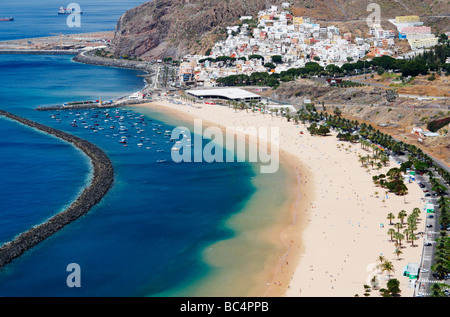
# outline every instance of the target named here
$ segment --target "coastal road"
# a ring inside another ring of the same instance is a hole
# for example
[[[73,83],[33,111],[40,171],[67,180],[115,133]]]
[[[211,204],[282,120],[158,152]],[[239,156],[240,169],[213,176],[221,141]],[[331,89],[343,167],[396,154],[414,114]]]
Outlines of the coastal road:
[[[431,203],[435,206],[435,214],[424,214],[421,218],[425,220],[424,226],[425,228],[423,232],[424,242],[422,246],[422,254],[418,279],[416,285],[414,296],[425,296],[431,294],[430,286],[435,283],[443,283],[446,281],[438,281],[433,275],[431,267],[433,265],[436,248],[436,240],[439,236],[439,209],[437,205],[437,201],[438,197],[432,195],[431,187],[428,176],[424,174],[424,175],[417,174],[415,177],[417,184],[421,183],[426,187],[422,188],[424,192],[423,202],[427,201]],[[409,159],[405,156],[393,156],[393,158],[396,162],[403,163]]]

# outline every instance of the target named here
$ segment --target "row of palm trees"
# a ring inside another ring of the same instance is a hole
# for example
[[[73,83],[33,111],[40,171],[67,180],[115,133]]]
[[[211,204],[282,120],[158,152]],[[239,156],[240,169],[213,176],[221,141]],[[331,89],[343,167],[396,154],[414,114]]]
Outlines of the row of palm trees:
[[[325,112],[319,112],[313,107],[304,107],[291,116],[289,108],[279,108],[276,113],[287,118],[288,122],[292,119],[297,125],[300,120],[303,123],[309,122],[311,124],[324,121],[328,127],[331,127],[343,133],[356,135],[361,147],[368,151],[372,151],[372,155],[360,156],[360,162],[364,165],[365,163],[373,165],[377,163],[386,165],[389,161],[388,156],[384,153],[391,151],[396,154],[401,154],[408,153],[411,161],[426,162],[431,170],[432,168],[439,173],[446,183],[449,183],[450,178],[448,173],[433,162],[430,156],[426,154],[418,147],[399,141],[393,139],[392,136],[382,133],[371,125],[343,118],[339,112],[333,115]],[[402,253],[402,241],[410,241],[413,248],[415,242],[418,238],[416,232],[420,209],[415,207],[409,216],[404,209],[397,214],[398,223],[393,224],[392,221],[395,217],[394,213],[389,213],[387,217],[393,227],[387,230],[392,242],[396,243],[394,253],[399,258]],[[379,268],[382,272],[388,272],[389,275],[395,271],[393,263],[381,257]],[[393,180],[399,180],[402,172],[401,169],[395,168],[389,171],[387,177]],[[449,238],[445,236],[445,254],[449,255]],[[250,107],[234,103],[234,104],[235,109],[245,109]],[[263,105],[258,105],[260,109],[266,110]],[[443,272],[448,272],[448,264]],[[251,104],[250,109],[256,107]],[[351,142],[354,142],[354,138],[350,138]]]
[[[292,118],[291,114],[291,107],[286,107],[270,108],[265,104],[261,102],[251,101],[248,104],[242,101],[228,100],[227,105],[235,110],[251,110],[253,113],[260,110],[262,114],[270,113],[273,117],[274,113],[277,116],[286,117],[289,122]]]
[[[194,96],[190,96],[184,93],[180,95],[180,98],[185,101],[188,102],[190,102],[195,103],[196,99]]]
[[[377,154],[375,153],[372,155],[363,156],[359,154],[358,157],[359,162],[364,166],[370,164],[373,169],[374,165],[376,165],[379,169],[383,166],[387,166],[389,159],[387,155],[383,154]]]
[[[406,239],[412,240],[412,246],[414,246],[413,242],[418,239],[413,232],[417,229],[417,223],[420,212],[420,208],[414,208],[412,212],[409,216],[405,210],[401,210],[397,215],[399,222],[394,224],[391,221],[397,217],[392,213],[388,214],[387,218],[395,228],[390,228],[388,231],[391,237],[391,241],[395,241],[396,247],[394,253],[398,257],[402,254],[401,247],[401,241],[404,240],[406,234]],[[395,267],[392,261],[390,261],[383,255],[379,255],[377,259],[378,264],[377,268],[382,274],[387,272],[388,276],[387,289],[381,288],[380,291],[383,297],[388,296],[397,296],[400,292],[399,285],[399,281],[395,279],[391,279],[392,274],[395,273]],[[375,275],[370,281],[372,288],[377,289],[379,286],[379,281]],[[366,290],[365,296],[369,296],[368,292],[369,286],[367,285],[363,285]],[[403,232],[404,234],[400,233],[400,229],[407,224],[407,228]]]
[[[418,228],[417,225],[419,218],[420,213],[420,209],[416,207],[412,211],[412,212],[409,216],[405,210],[401,210],[397,215],[397,219],[400,221],[394,224],[393,225],[392,220],[395,219],[395,215],[391,212],[387,215],[387,219],[390,221],[390,225],[394,227],[389,229],[387,233],[389,234],[392,242],[395,242],[396,250],[394,253],[398,256],[401,254],[402,242],[406,237],[406,241],[411,241],[411,246],[414,247],[414,241],[419,240],[415,232]],[[399,231],[404,228],[403,233]]]

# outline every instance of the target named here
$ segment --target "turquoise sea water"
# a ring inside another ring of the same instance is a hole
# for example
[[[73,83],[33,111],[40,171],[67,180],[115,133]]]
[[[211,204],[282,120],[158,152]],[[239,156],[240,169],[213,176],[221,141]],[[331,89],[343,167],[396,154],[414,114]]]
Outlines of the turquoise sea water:
[[[91,110],[47,112],[33,110],[38,106],[57,104],[70,100],[95,99],[99,92],[105,98],[112,98],[140,89],[144,84],[135,71],[85,65],[72,62],[68,56],[22,56],[2,55],[0,59],[0,92],[2,109],[75,134],[100,146],[112,159],[116,174],[115,184],[104,200],[89,213],[28,252],[0,272],[0,296],[138,296],[170,293],[170,289],[190,284],[209,270],[201,258],[202,249],[213,242],[230,237],[232,233],[222,225],[225,220],[241,208],[254,191],[250,180],[254,173],[249,163],[220,164],[198,163],[187,166],[170,162],[170,149],[173,144],[159,132],[174,129],[169,120],[165,122],[150,118],[130,109],[119,109],[101,112]],[[76,197],[90,176],[90,167],[87,160],[80,152],[64,142],[5,119],[0,119],[0,133],[2,140],[0,151],[0,207],[0,240],[4,242],[62,209]],[[66,284],[66,268],[69,263],[78,263],[82,270],[82,288],[69,288]],[[117,130],[119,123],[127,127],[128,147],[122,146]],[[168,159],[164,165],[156,162],[161,159]],[[75,119],[78,125],[72,125]]]

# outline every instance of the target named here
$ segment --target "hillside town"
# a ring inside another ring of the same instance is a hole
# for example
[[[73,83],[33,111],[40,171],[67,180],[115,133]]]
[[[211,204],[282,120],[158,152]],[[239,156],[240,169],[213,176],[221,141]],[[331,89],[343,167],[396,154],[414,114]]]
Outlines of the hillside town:
[[[242,16],[240,25],[227,27],[227,39],[217,42],[208,52],[206,56],[194,55],[185,56],[180,65],[179,71],[180,85],[185,86],[199,86],[214,87],[218,78],[232,75],[249,74],[257,72],[279,73],[288,69],[304,67],[308,62],[315,62],[323,67],[334,64],[340,67],[344,64],[353,61],[357,61],[365,57],[370,58],[379,57],[384,55],[393,56],[398,56],[395,39],[407,41],[413,52],[420,49],[430,48],[437,44],[438,39],[431,32],[431,28],[423,25],[418,16],[400,16],[390,21],[394,29],[385,30],[378,24],[372,25],[366,38],[357,37],[350,33],[341,33],[339,28],[334,26],[323,26],[307,17],[293,16],[289,8],[289,3],[283,3],[281,7],[273,6],[266,10],[260,11],[257,17],[249,16]]]

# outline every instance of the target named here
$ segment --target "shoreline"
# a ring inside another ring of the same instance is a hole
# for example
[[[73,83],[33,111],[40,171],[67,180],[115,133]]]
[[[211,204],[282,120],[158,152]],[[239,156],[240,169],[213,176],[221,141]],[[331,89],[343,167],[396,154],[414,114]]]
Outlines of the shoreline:
[[[277,219],[277,223],[269,228],[263,228],[258,231],[265,243],[273,244],[273,248],[283,248],[281,255],[270,255],[263,267],[265,268],[254,277],[259,281],[264,281],[252,288],[243,296],[258,297],[283,297],[286,291],[283,287],[290,283],[291,279],[290,274],[285,274],[298,264],[299,258],[304,249],[303,242],[297,236],[297,232],[305,228],[306,224],[306,215],[300,210],[309,204],[314,196],[312,182],[302,182],[304,176],[301,174],[304,167],[302,162],[296,157],[290,153],[281,149],[277,149],[280,151],[279,158],[280,165],[284,167],[290,175],[285,179],[286,183],[279,186],[287,189],[288,200],[285,205],[278,208],[281,212],[287,212],[284,219]],[[161,101],[154,102],[145,104],[133,105],[133,108],[143,108],[156,111],[167,115],[183,122],[199,118],[172,107],[161,106]],[[218,127],[225,133],[226,126],[221,123],[202,117],[202,123],[204,128],[209,127]],[[246,140],[246,143],[252,142],[254,140]],[[239,133],[236,130],[231,133]],[[308,176],[310,180],[313,176]],[[295,235],[295,239],[291,238]]]
[[[306,223],[305,215],[300,213],[300,207],[309,203],[313,188],[311,184],[301,182],[301,177],[302,164],[297,158],[286,152],[281,150],[279,160],[281,166],[285,169],[287,173],[294,172],[295,175],[287,175],[285,180],[286,184],[279,185],[288,189],[288,201],[282,206],[277,206],[278,211],[286,214],[283,219],[276,219],[276,223],[268,228],[261,228],[257,231],[264,243],[271,245],[275,249],[284,249],[283,253],[281,257],[277,255],[270,255],[263,265],[264,268],[258,275],[257,281],[268,281],[252,287],[244,296],[269,297],[280,297],[284,295],[285,291],[278,285],[288,285],[290,280],[290,276],[283,274],[287,263],[291,267],[295,266],[296,261],[303,250],[303,246],[301,241],[290,239],[292,232],[304,227]],[[178,124],[182,124],[197,118],[183,112],[169,107],[159,106],[161,101],[156,101],[151,103],[135,105],[131,106],[134,108],[142,108],[164,114],[172,118],[175,118]],[[220,123],[203,118],[202,121],[203,128],[212,127],[219,127],[225,135],[225,131],[226,127]],[[255,141],[246,139],[246,144]],[[232,294],[225,294],[225,296],[237,296]],[[254,197],[249,202],[254,204]],[[235,130],[230,133],[240,133]],[[219,241],[219,245],[225,241]],[[230,218],[234,219],[235,215]],[[230,220],[234,223],[237,221]],[[206,296],[201,294],[198,296]]]
[[[420,262],[422,237],[411,248],[406,241],[401,258],[397,259],[393,253],[394,247],[387,234],[388,227],[386,217],[389,210],[396,214],[404,208],[409,214],[413,208],[417,207],[423,210],[422,191],[415,183],[407,184],[409,192],[407,198],[391,196],[385,200],[373,193],[381,190],[373,184],[372,175],[382,173],[388,168],[396,166],[396,161],[379,171],[365,170],[358,161],[358,154],[368,154],[354,144],[351,151],[346,149],[351,144],[336,140],[335,133],[327,137],[310,136],[306,129],[306,125],[289,122],[284,118],[274,117],[268,114],[237,112],[225,106],[195,104],[199,108],[182,105],[178,105],[163,100],[137,106],[172,113],[183,119],[196,118],[222,128],[229,126],[280,126],[280,157],[294,172],[297,168],[297,187],[289,189],[292,205],[288,223],[274,238],[285,245],[285,252],[280,254],[276,266],[271,269],[270,285],[264,283],[257,296],[286,296],[290,297],[307,296],[355,296],[364,292],[363,285],[368,284],[367,279],[373,275],[378,275],[382,283],[386,282],[386,275],[373,267],[381,253],[394,264],[396,272],[391,274],[401,282],[402,296],[412,296],[414,288],[402,274],[402,268],[409,262]],[[426,225],[424,220],[419,225],[419,231]],[[306,131],[304,135],[299,135],[300,130]],[[301,196],[294,195],[299,189]],[[371,292],[375,297],[381,295]]]
[[[0,269],[26,252],[64,227],[87,213],[95,205],[100,202],[107,193],[113,184],[114,180],[114,172],[112,164],[107,155],[99,148],[92,143],[70,134],[41,124],[21,117],[5,111],[0,110],[0,115],[14,121],[53,136],[70,143],[85,154],[91,162],[93,169],[93,176],[90,183],[66,209],[58,213],[43,223],[35,226],[25,232],[20,234],[11,241],[4,244],[0,247]]]

